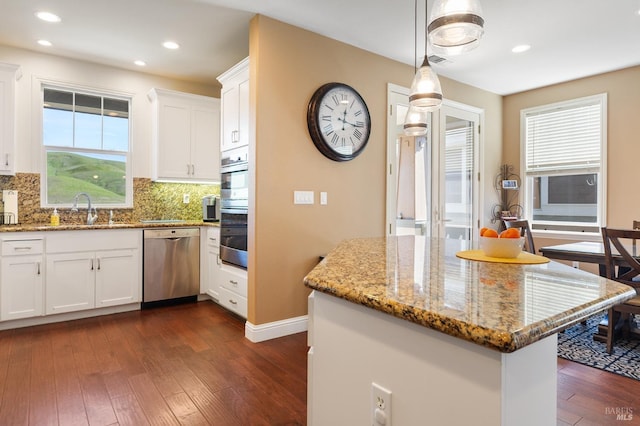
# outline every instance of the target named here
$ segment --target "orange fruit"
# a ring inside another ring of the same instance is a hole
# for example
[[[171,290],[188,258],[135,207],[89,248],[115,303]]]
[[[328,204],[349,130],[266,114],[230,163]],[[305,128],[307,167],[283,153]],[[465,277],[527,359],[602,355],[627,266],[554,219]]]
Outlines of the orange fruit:
[[[498,236],[498,232],[492,229],[487,229],[482,236],[492,238],[497,238]]]
[[[499,237],[502,238],[520,238],[520,232],[518,228],[508,228],[500,233]]]
[[[484,227],[480,229],[480,236],[484,236],[484,233],[490,228]]]

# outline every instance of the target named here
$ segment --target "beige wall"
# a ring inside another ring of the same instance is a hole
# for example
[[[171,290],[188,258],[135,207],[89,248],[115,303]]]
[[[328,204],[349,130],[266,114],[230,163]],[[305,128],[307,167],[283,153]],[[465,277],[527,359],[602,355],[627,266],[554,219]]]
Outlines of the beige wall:
[[[413,77],[413,67],[390,60],[319,35],[258,15],[251,23],[250,41],[252,110],[256,111],[252,119],[256,134],[253,171],[255,175],[255,204],[250,205],[249,274],[249,321],[256,325],[306,315],[308,290],[303,286],[303,278],[316,264],[319,256],[327,253],[340,241],[347,238],[383,236],[385,227],[386,97],[388,83],[408,86]],[[306,125],[306,110],[310,97],[320,85],[334,81],[349,84],[362,95],[369,108],[372,120],[372,132],[366,149],[353,161],[341,163],[326,159],[311,142]],[[442,83],[446,98],[486,109],[486,151],[494,163],[489,168],[492,177],[500,162],[501,100],[498,96],[444,79]],[[308,190],[316,192],[316,205],[293,205],[293,190]],[[320,206],[318,200],[320,190],[328,192],[328,205]]]
[[[630,227],[633,220],[640,220],[640,201],[633,189],[638,181],[638,176],[640,153],[640,143],[638,139],[640,132],[640,66],[620,70],[504,97],[503,110],[503,119],[504,161],[515,166],[519,174],[520,167],[520,109],[602,93],[607,93],[608,98],[607,165],[607,218],[606,222],[607,226]],[[536,247],[567,242],[550,239],[536,238]]]

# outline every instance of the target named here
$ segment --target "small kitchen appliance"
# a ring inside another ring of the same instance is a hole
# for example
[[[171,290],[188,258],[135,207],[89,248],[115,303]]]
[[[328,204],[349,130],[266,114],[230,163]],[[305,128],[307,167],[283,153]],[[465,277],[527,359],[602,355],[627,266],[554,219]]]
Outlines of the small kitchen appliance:
[[[18,224],[18,191],[12,190],[2,190],[2,198],[4,210],[2,215],[1,222],[4,224]]]
[[[218,222],[220,219],[220,197],[213,195],[208,195],[202,198],[203,222]]]

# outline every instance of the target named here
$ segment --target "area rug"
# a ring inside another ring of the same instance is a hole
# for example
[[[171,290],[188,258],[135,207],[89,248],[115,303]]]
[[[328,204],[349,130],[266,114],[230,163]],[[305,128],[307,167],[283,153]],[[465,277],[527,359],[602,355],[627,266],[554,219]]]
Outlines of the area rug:
[[[605,343],[593,341],[593,335],[596,331],[598,323],[602,320],[604,315],[598,315],[588,319],[586,325],[577,324],[558,334],[558,356],[565,359],[613,373],[640,380],[640,339],[624,339],[620,338],[616,340],[613,354],[607,354]]]

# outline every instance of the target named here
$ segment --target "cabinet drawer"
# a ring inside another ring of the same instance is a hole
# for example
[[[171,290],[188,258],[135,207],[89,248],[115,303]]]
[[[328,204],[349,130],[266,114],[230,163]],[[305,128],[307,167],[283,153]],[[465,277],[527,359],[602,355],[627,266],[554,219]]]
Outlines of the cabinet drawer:
[[[220,229],[218,228],[207,228],[207,245],[213,247],[219,247],[220,239]]]
[[[221,267],[220,276],[220,286],[243,297],[247,298],[247,276],[234,271],[225,265]]]
[[[43,254],[43,239],[34,239],[32,240],[18,240],[2,241],[2,256],[22,255],[37,254]]]
[[[235,313],[245,318],[247,317],[247,299],[225,288],[219,288],[219,302],[222,306]]]

